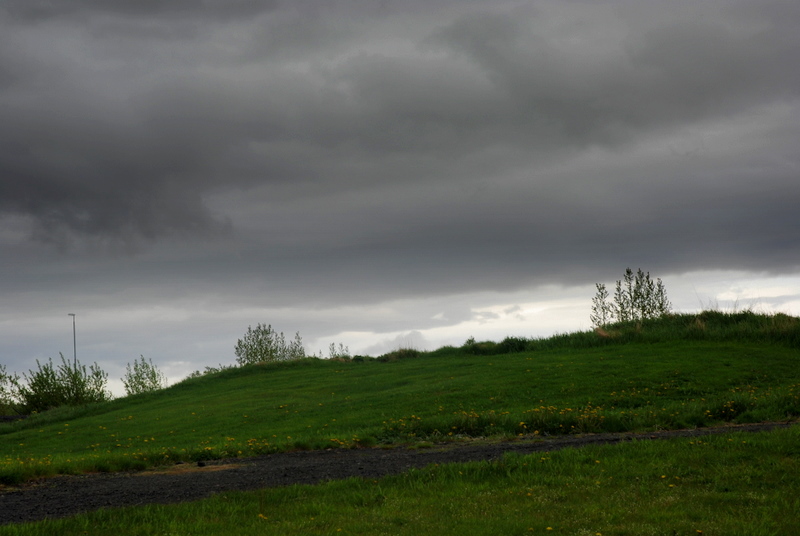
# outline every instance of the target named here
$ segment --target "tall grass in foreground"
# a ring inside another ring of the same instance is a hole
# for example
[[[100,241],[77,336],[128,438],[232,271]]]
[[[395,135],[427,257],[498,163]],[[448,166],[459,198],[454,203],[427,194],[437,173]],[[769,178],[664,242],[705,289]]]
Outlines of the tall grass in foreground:
[[[748,536],[800,534],[800,428],[796,427],[757,434],[742,433],[581,448],[525,456],[509,455],[500,461],[435,466],[377,480],[352,479],[313,486],[295,486],[242,493],[224,493],[203,501],[172,506],[156,505],[101,511],[68,519],[0,527],[0,535],[16,536],[88,534],[122,536],[161,534],[223,535],[304,534],[357,535],[530,535],[663,535]]]
[[[516,341],[515,352],[498,355],[475,355],[487,348],[480,343],[461,349],[447,349],[393,362],[305,360],[231,369],[187,381],[168,389],[81,408],[63,408],[38,414],[24,421],[0,425],[0,484],[13,484],[30,478],[60,473],[132,470],[183,461],[245,456],[288,450],[396,445],[419,441],[448,441],[474,437],[511,437],[593,432],[680,428],[722,423],[790,419],[800,415],[800,353],[791,336],[798,319],[715,313],[695,318],[703,322],[702,337],[687,337],[687,316],[668,317],[649,324],[609,327],[606,334],[584,333],[560,336],[544,341]],[[534,342],[541,347],[523,346]]]

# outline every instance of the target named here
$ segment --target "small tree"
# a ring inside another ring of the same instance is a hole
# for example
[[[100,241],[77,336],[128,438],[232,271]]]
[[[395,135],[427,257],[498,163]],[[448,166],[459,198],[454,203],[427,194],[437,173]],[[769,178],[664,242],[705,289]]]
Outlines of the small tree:
[[[658,317],[656,313],[657,309],[655,290],[655,284],[650,277],[649,272],[645,273],[639,268],[634,279],[634,283],[631,300],[632,302],[633,318],[637,320]]]
[[[653,295],[654,297],[654,312],[656,316],[663,316],[669,314],[672,309],[672,305],[667,297],[666,290],[661,279],[657,278]]]
[[[152,362],[152,360],[146,361],[144,357],[140,355],[140,359],[134,361],[132,366],[129,362],[126,367],[126,372],[122,380],[127,396],[158,390],[166,387],[167,381],[165,376]]]
[[[306,357],[305,351],[300,334],[299,332],[296,332],[294,340],[287,345],[286,352],[287,359],[292,360],[297,359],[301,359]]]
[[[633,273],[629,267],[625,273],[623,279],[616,282],[615,291],[615,303],[614,310],[618,322],[626,322],[633,319],[633,311],[634,307],[633,300]]]
[[[337,347],[335,343],[330,343],[329,348],[329,359],[341,359],[348,360],[351,358],[349,348],[341,343]]]
[[[238,364],[243,365],[290,360],[305,357],[305,353],[299,331],[295,336],[295,340],[287,345],[284,334],[275,332],[270,325],[265,325],[258,323],[255,329],[249,326],[247,331],[243,338],[238,340],[235,349]]]
[[[640,321],[646,319],[655,318],[668,314],[671,310],[672,306],[667,297],[665,288],[660,278],[654,281],[651,278],[649,272],[644,272],[640,269],[634,274],[631,269],[627,268],[622,280],[616,281],[613,305],[607,302],[608,295],[603,284],[596,284],[597,293],[593,299],[592,313],[590,318],[594,326],[600,327],[606,324],[614,317],[617,322]]]
[[[592,324],[596,327],[603,327],[611,322],[614,309],[613,305],[608,301],[609,295],[605,285],[606,284],[596,283],[597,293],[592,301],[592,312],[590,318]]]

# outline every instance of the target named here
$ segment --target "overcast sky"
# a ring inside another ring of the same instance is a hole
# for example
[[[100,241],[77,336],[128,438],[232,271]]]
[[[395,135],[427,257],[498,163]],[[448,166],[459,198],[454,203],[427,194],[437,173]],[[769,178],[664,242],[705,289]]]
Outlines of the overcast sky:
[[[72,312],[76,315],[78,360],[99,363],[115,381],[139,354],[152,359],[174,382],[195,369],[233,361],[233,346],[249,325],[268,323],[290,335],[299,330],[310,353],[340,342],[355,352],[379,354],[405,344],[425,348],[462,343],[469,335],[497,340],[507,335],[536,336],[587,328],[594,282],[613,283],[629,265],[662,278],[676,309],[686,311],[717,303],[800,314],[800,7],[796,0],[695,1],[257,0],[0,0],[0,362],[19,373],[35,366],[35,360],[72,354]]]

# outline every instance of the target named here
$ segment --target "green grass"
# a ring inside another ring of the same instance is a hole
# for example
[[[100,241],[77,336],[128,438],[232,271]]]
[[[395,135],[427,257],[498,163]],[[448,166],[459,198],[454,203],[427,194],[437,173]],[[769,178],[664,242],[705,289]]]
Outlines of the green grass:
[[[233,369],[181,383],[165,390],[81,408],[59,408],[16,423],[0,425],[0,484],[12,484],[42,475],[94,471],[136,470],[171,462],[242,456],[295,449],[354,447],[491,436],[512,436],[680,428],[727,422],[750,422],[796,418],[800,413],[800,353],[793,334],[800,324],[797,319],[743,314],[704,313],[698,316],[682,315],[638,325],[612,326],[602,336],[591,332],[527,341],[523,352],[482,356],[494,342],[441,350],[390,362],[367,359],[361,362],[310,360]]]
[[[509,455],[500,461],[433,466],[378,480],[352,479],[313,486],[301,486],[236,493],[223,493],[206,500],[178,505],[154,505],[100,511],[66,519],[0,527],[0,535],[28,536],[58,534],[81,534],[125,536],[158,534],[225,535],[277,534],[454,535],[694,535],[754,536],[800,534],[800,428],[796,427],[757,434],[732,433],[724,435],[588,447],[525,456]]]

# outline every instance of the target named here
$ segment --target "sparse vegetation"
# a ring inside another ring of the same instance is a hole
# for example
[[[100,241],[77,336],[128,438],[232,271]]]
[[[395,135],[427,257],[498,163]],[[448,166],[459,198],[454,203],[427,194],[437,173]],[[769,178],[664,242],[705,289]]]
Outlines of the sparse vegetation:
[[[5,416],[15,413],[14,402],[12,395],[14,376],[8,374],[5,366],[0,363],[0,416]]]
[[[340,342],[338,346],[334,343],[330,343],[329,348],[329,359],[338,360],[350,360],[351,358],[349,348],[341,343]]]
[[[126,372],[122,380],[127,395],[135,395],[154,391],[160,389],[165,388],[167,382],[166,378],[152,362],[152,360],[147,360],[141,355],[139,360],[135,360],[132,366],[129,362],[126,367]]]
[[[179,383],[197,378],[208,375],[213,375],[226,370],[230,369],[235,368],[235,365],[226,365],[220,364],[217,366],[206,366],[202,371],[196,370],[191,373]]]
[[[295,336],[294,340],[287,343],[283,332],[277,333],[271,326],[258,323],[255,329],[249,326],[243,338],[238,340],[234,350],[239,365],[248,365],[300,359],[306,357],[299,331]]]
[[[111,398],[110,392],[106,390],[107,374],[95,363],[88,368],[79,362],[71,363],[60,353],[61,365],[54,365],[52,358],[42,365],[37,359],[37,369],[23,374],[22,379],[16,374],[7,374],[4,367],[0,372],[0,403],[18,413],[27,413],[41,412],[62,406],[77,406],[106,401]]]
[[[614,313],[614,307],[609,301],[609,295],[605,285],[597,282],[596,287],[597,292],[592,301],[592,311],[590,316],[590,320],[595,327],[602,327],[607,325],[612,322]]]
[[[598,328],[603,328],[615,320],[620,323],[631,322],[637,322],[661,317],[670,313],[672,307],[667,297],[666,290],[660,278],[653,281],[650,277],[649,272],[645,273],[640,268],[635,275],[631,269],[627,268],[622,280],[618,280],[616,284],[613,304],[609,302],[609,294],[604,284],[600,283],[596,284],[597,293],[592,301],[592,311],[590,318],[592,325]]]
[[[402,359],[416,358],[421,356],[422,352],[412,348],[399,348],[378,357],[378,360],[384,362],[396,361]]]

